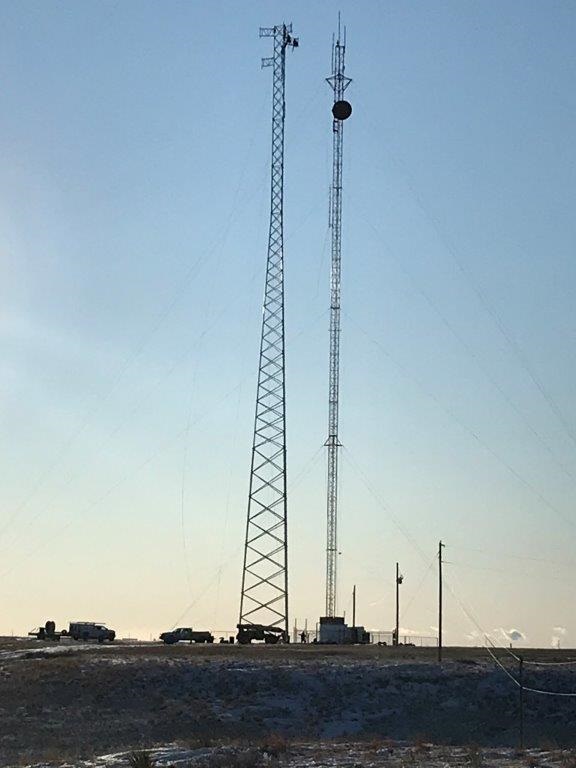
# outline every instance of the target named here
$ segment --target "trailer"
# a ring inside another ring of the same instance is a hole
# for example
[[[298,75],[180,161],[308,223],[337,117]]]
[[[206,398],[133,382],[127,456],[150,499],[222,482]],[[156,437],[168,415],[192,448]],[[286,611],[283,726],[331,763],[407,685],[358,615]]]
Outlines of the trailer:
[[[44,623],[46,624],[28,632],[28,636],[34,637],[39,640],[48,641],[59,642],[62,635],[66,635],[66,631],[56,631],[55,621],[49,620]]]

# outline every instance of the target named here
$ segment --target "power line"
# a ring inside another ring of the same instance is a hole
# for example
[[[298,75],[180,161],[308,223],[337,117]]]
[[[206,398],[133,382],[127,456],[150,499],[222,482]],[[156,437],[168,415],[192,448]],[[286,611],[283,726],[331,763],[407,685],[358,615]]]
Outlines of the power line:
[[[362,469],[354,460],[348,448],[343,445],[343,456],[358,475],[366,488],[383,511],[387,513],[398,529],[419,555],[426,566],[428,562],[428,556],[399,520],[390,507],[386,505],[375,490],[371,485],[366,475]]]
[[[444,576],[444,582],[452,596],[459,606],[464,614],[473,625],[480,633],[483,636],[487,637],[488,635],[475,617],[471,610],[455,592],[449,581]]]
[[[456,249],[446,231],[440,224],[436,216],[430,212],[412,181],[412,176],[405,162],[397,155],[396,160],[404,172],[408,187],[415,199],[418,206],[432,225],[440,241],[451,257],[458,270],[468,283],[480,304],[491,319],[505,340],[523,369],[547,404],[572,441],[576,446],[576,434],[562,412],[530,365],[523,351],[517,341],[511,337],[500,316],[488,300],[481,289],[477,286],[470,273],[459,257]]]
[[[94,452],[93,457],[95,458],[101,455],[111,441],[120,431],[130,418],[142,407],[142,402],[135,405],[124,413],[120,419],[101,442]],[[49,500],[42,508],[28,520],[28,527],[51,507],[56,499],[64,490],[81,477],[85,469],[70,475],[64,483],[50,496]],[[197,338],[195,343],[199,344],[218,324],[221,319],[229,312],[230,304],[218,314],[211,324],[204,328]],[[161,383],[176,370],[179,361],[177,360],[156,379],[145,396],[144,402]],[[11,519],[0,531],[0,535],[6,531],[10,524],[16,521]],[[231,303],[238,301],[239,295]]]
[[[229,558],[218,566],[213,576],[205,586],[186,607],[174,623],[171,629],[175,629],[194,606],[210,589],[221,577],[222,572],[238,554],[241,551],[242,547],[240,546],[231,554]]]
[[[324,445],[320,445],[316,450],[312,456],[304,464],[302,468],[288,483],[288,488],[291,492],[300,485],[300,484],[311,471],[318,462],[318,460],[323,453]]]
[[[520,657],[513,652],[512,649],[505,646],[501,647],[496,645],[486,633],[485,638],[491,645],[495,649],[503,650],[507,653],[518,662],[520,661]]]
[[[528,480],[524,477],[505,459],[487,443],[456,414],[444,405],[437,396],[428,391],[418,380],[409,374],[404,366],[394,359],[390,353],[356,321],[346,313],[347,317],[398,369],[405,377],[409,379],[428,397],[439,406],[441,410],[458,424],[462,430],[469,434],[481,447],[489,453],[504,467],[542,503],[557,515],[567,524],[576,527],[576,523],[566,515],[552,502],[548,499]]]
[[[485,647],[489,654],[498,666],[512,680],[515,685],[525,691],[540,695],[567,698],[572,698],[576,697],[576,692],[568,692],[552,691],[526,686],[511,674],[492,651],[487,644]],[[529,662],[522,658],[515,656],[513,657],[524,665]],[[504,648],[503,650],[508,650]]]
[[[4,571],[0,575],[0,580],[4,579],[16,570],[25,562],[47,547],[66,530],[79,522],[85,514],[103,503],[113,492],[121,487],[132,477],[140,472],[162,453],[163,449],[186,433],[187,425],[183,429],[179,430],[175,436],[164,441],[162,445],[132,470],[108,487],[106,491],[68,519],[63,525],[58,527],[53,536],[44,539],[15,564]],[[205,407],[201,409],[198,416],[192,421],[190,426],[195,426],[210,414],[213,409],[219,406],[244,385],[248,375],[229,390],[210,407]],[[310,330],[310,326],[306,325],[299,332],[287,340],[287,345],[306,332]],[[43,508],[30,522],[31,523],[47,510]],[[326,314],[324,310],[315,320],[314,324]],[[322,449],[318,448],[313,457],[319,456]],[[300,482],[297,476],[296,485]]]
[[[523,689],[532,693],[542,695],[559,697],[572,698],[576,697],[576,692],[565,692],[551,691],[539,689],[527,686],[523,686]]]
[[[370,484],[366,476],[358,465],[353,462],[348,449],[344,449],[343,454],[352,468],[356,471],[366,487],[378,504],[391,518],[400,531],[415,550],[425,560],[424,552],[388,506],[387,507]],[[482,635],[488,639],[489,635],[480,624],[473,614],[471,609],[459,598],[449,581],[444,577],[443,581],[464,614],[473,625]],[[406,608],[405,613],[407,613],[409,608],[413,602],[435,561],[437,556],[435,554],[426,569],[419,585],[413,597]],[[508,649],[503,649],[508,652],[517,660],[519,659]],[[564,662],[568,665],[576,662]],[[455,564],[448,562],[444,561],[445,564]]]
[[[522,660],[524,664],[539,666],[567,666],[576,664],[576,660],[556,661],[542,661],[525,659],[523,656]],[[501,649],[505,651],[517,661],[520,661],[520,657],[513,652],[512,649],[505,646]],[[497,647],[488,636],[487,639],[495,649]]]
[[[470,609],[457,595],[449,581],[444,577],[444,583],[466,617],[493,647],[497,647],[475,617]],[[365,482],[366,487],[381,507],[389,514],[391,513],[372,488],[359,468],[350,462],[352,467],[357,471]],[[524,690],[543,695],[554,696],[575,697],[576,693],[562,693],[523,686]],[[422,557],[423,553],[421,549],[405,528],[401,525],[397,519],[393,516],[394,521],[402,533]],[[501,663],[487,646],[488,651],[495,661],[514,682],[518,687],[520,684]],[[436,559],[436,553],[427,568],[417,590],[419,590]],[[576,661],[567,661],[565,662],[542,662],[543,665],[576,664]],[[521,659],[508,648],[501,648],[513,657],[517,662]],[[524,661],[525,664],[540,664],[540,662]],[[407,611],[414,599],[413,597],[406,610]],[[345,455],[350,452],[346,450]]]
[[[532,660],[524,659],[524,664],[527,664],[537,666],[568,666],[576,664],[576,660],[556,661],[544,661]]]
[[[226,222],[216,241],[199,256],[179,281],[177,289],[172,297],[159,312],[152,324],[143,335],[137,345],[123,361],[114,376],[107,390],[100,396],[96,405],[90,408],[80,420],[75,429],[71,432],[44,471],[38,477],[31,490],[17,506],[8,519],[0,529],[0,537],[4,534],[18,518],[20,514],[29,504],[70,451],[79,438],[102,409],[103,405],[115,391],[127,372],[138,359],[156,334],[184,296],[192,280],[201,270],[205,262],[225,246],[232,224],[241,207],[239,203],[240,193],[254,142],[255,137],[253,135],[247,153],[233,197],[233,204]],[[231,309],[228,301],[220,315],[222,316]],[[242,205],[246,205],[251,196],[242,199]],[[241,296],[239,292],[233,300],[234,304]],[[199,339],[206,335],[206,330],[201,333]],[[173,365],[169,373],[175,369]],[[111,434],[115,434],[115,429]]]
[[[350,464],[357,472],[363,481],[366,487],[382,509],[391,516],[400,531],[422,558],[424,552],[405,528],[391,511],[382,501],[371,486],[361,469],[351,461],[349,450],[345,448],[344,455]],[[464,614],[477,630],[496,648],[488,634],[480,624],[473,614],[471,609],[457,595],[449,581],[444,577],[444,583]],[[436,553],[427,567],[415,593],[405,611],[407,613],[437,557]],[[547,695],[556,695],[555,692],[545,691],[524,686],[524,690]],[[543,662],[544,665],[567,665],[576,664],[575,660],[565,662]],[[519,658],[510,649],[502,648],[518,662]],[[524,661],[529,664],[540,664],[540,662]],[[565,696],[576,696],[576,694],[558,694]]]
[[[103,493],[90,503],[70,517],[66,523],[55,531],[53,536],[42,540],[38,547],[29,552],[21,561],[0,574],[0,580],[12,573],[19,565],[46,547],[65,530],[82,519],[84,515],[104,502],[113,492],[121,487],[135,474],[140,472],[162,453],[164,448],[186,433],[186,426],[177,432],[175,436],[168,439],[157,449],[131,471],[123,475],[120,479],[116,481]],[[221,404],[236,391],[241,384],[237,384],[215,403],[215,406]],[[205,409],[193,423],[193,426],[207,416],[209,410]]]
[[[514,559],[533,562],[537,562],[559,566],[576,567],[576,561],[562,561],[532,556],[523,555],[493,550],[488,550],[484,548],[470,547],[458,544],[453,544],[449,547],[451,548],[484,554],[501,559]]]
[[[520,683],[506,668],[500,661],[492,651],[489,646],[486,645],[485,647],[489,654],[498,666],[512,681],[517,687],[520,687]]]
[[[563,462],[559,460],[556,454],[542,435],[532,424],[477,355],[468,342],[460,333],[449,320],[445,313],[441,310],[428,293],[419,285],[414,277],[407,269],[403,262],[398,259],[393,252],[387,252],[391,256],[417,292],[422,296],[427,303],[477,366],[487,379],[498,392],[506,403],[514,412],[530,432],[538,441],[558,468],[572,481],[576,483],[576,476]],[[359,212],[358,214],[378,237],[379,245],[384,241],[384,237],[372,221]]]
[[[516,572],[504,569],[477,565],[473,565],[468,563],[463,563],[456,561],[443,561],[447,564],[460,568],[483,571],[502,574],[510,576],[514,576],[522,578],[536,578],[540,580],[541,578],[540,574],[529,572]],[[546,575],[547,580],[557,581],[563,583],[567,582],[564,578],[556,576]]]
[[[429,565],[425,570],[403,612],[405,619],[411,607],[420,593],[420,591],[425,581],[437,560],[437,554],[435,553],[432,558]]]

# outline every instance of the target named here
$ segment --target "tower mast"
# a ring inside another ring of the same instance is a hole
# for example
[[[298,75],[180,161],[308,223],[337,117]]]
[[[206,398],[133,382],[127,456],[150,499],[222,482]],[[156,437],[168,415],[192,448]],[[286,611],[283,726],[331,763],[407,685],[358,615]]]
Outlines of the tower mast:
[[[285,66],[286,48],[298,46],[298,40],[292,36],[292,25],[281,24],[270,28],[260,28],[260,37],[273,37],[273,57],[262,58],[262,67],[273,67],[271,191],[271,208],[254,428],[239,618],[239,640],[249,642],[250,632],[242,634],[242,628],[258,625],[276,629],[288,641],[287,501],[286,480],[284,282],[283,234],[284,121],[285,117]]]
[[[352,109],[350,104],[344,100],[344,92],[352,80],[345,76],[345,59],[346,35],[341,39],[339,18],[337,39],[333,41],[332,58],[332,75],[326,79],[333,91],[334,101],[332,109],[333,151],[332,178],[330,201],[331,250],[330,307],[329,399],[329,422],[328,437],[325,444],[328,450],[327,493],[326,596],[325,616],[332,617],[336,616],[337,578],[337,556],[338,449],[341,445],[338,432],[339,410],[339,367],[340,333],[342,186],[343,148],[343,122],[350,116]]]

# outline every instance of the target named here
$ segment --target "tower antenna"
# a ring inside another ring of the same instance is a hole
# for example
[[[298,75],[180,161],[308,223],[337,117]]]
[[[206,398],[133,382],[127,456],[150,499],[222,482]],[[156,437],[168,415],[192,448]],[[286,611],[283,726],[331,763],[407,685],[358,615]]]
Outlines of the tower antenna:
[[[292,25],[283,24],[268,28],[260,28],[260,37],[273,37],[273,57],[262,58],[262,67],[273,67],[271,190],[271,208],[254,427],[238,631],[238,641],[248,643],[253,639],[272,641],[288,640],[288,593],[285,371],[283,209],[285,89],[285,65],[286,49],[298,47],[298,40],[292,36]]]
[[[330,296],[330,341],[329,364],[329,422],[328,437],[325,444],[328,450],[327,493],[326,597],[325,617],[335,617],[337,592],[337,556],[338,449],[341,445],[338,432],[339,412],[339,365],[340,343],[341,257],[343,140],[344,121],[352,114],[352,106],[344,98],[344,92],[352,81],[345,74],[345,40],[341,41],[340,14],[338,20],[338,37],[333,41],[332,60],[332,75],[325,79],[333,90],[334,102],[332,108],[333,151],[332,180],[330,195],[331,259]]]

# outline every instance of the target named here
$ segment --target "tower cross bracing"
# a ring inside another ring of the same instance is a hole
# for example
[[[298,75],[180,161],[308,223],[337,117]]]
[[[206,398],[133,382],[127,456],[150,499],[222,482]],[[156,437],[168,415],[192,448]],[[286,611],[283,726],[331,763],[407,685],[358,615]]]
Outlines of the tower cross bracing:
[[[283,203],[284,171],[285,73],[286,49],[297,47],[298,41],[292,35],[292,25],[281,25],[260,29],[260,37],[273,37],[273,56],[262,60],[262,66],[273,68],[271,188],[270,220],[253,440],[239,620],[239,625],[262,625],[281,629],[284,639],[288,640],[288,561],[286,457],[285,351],[284,306]]]

